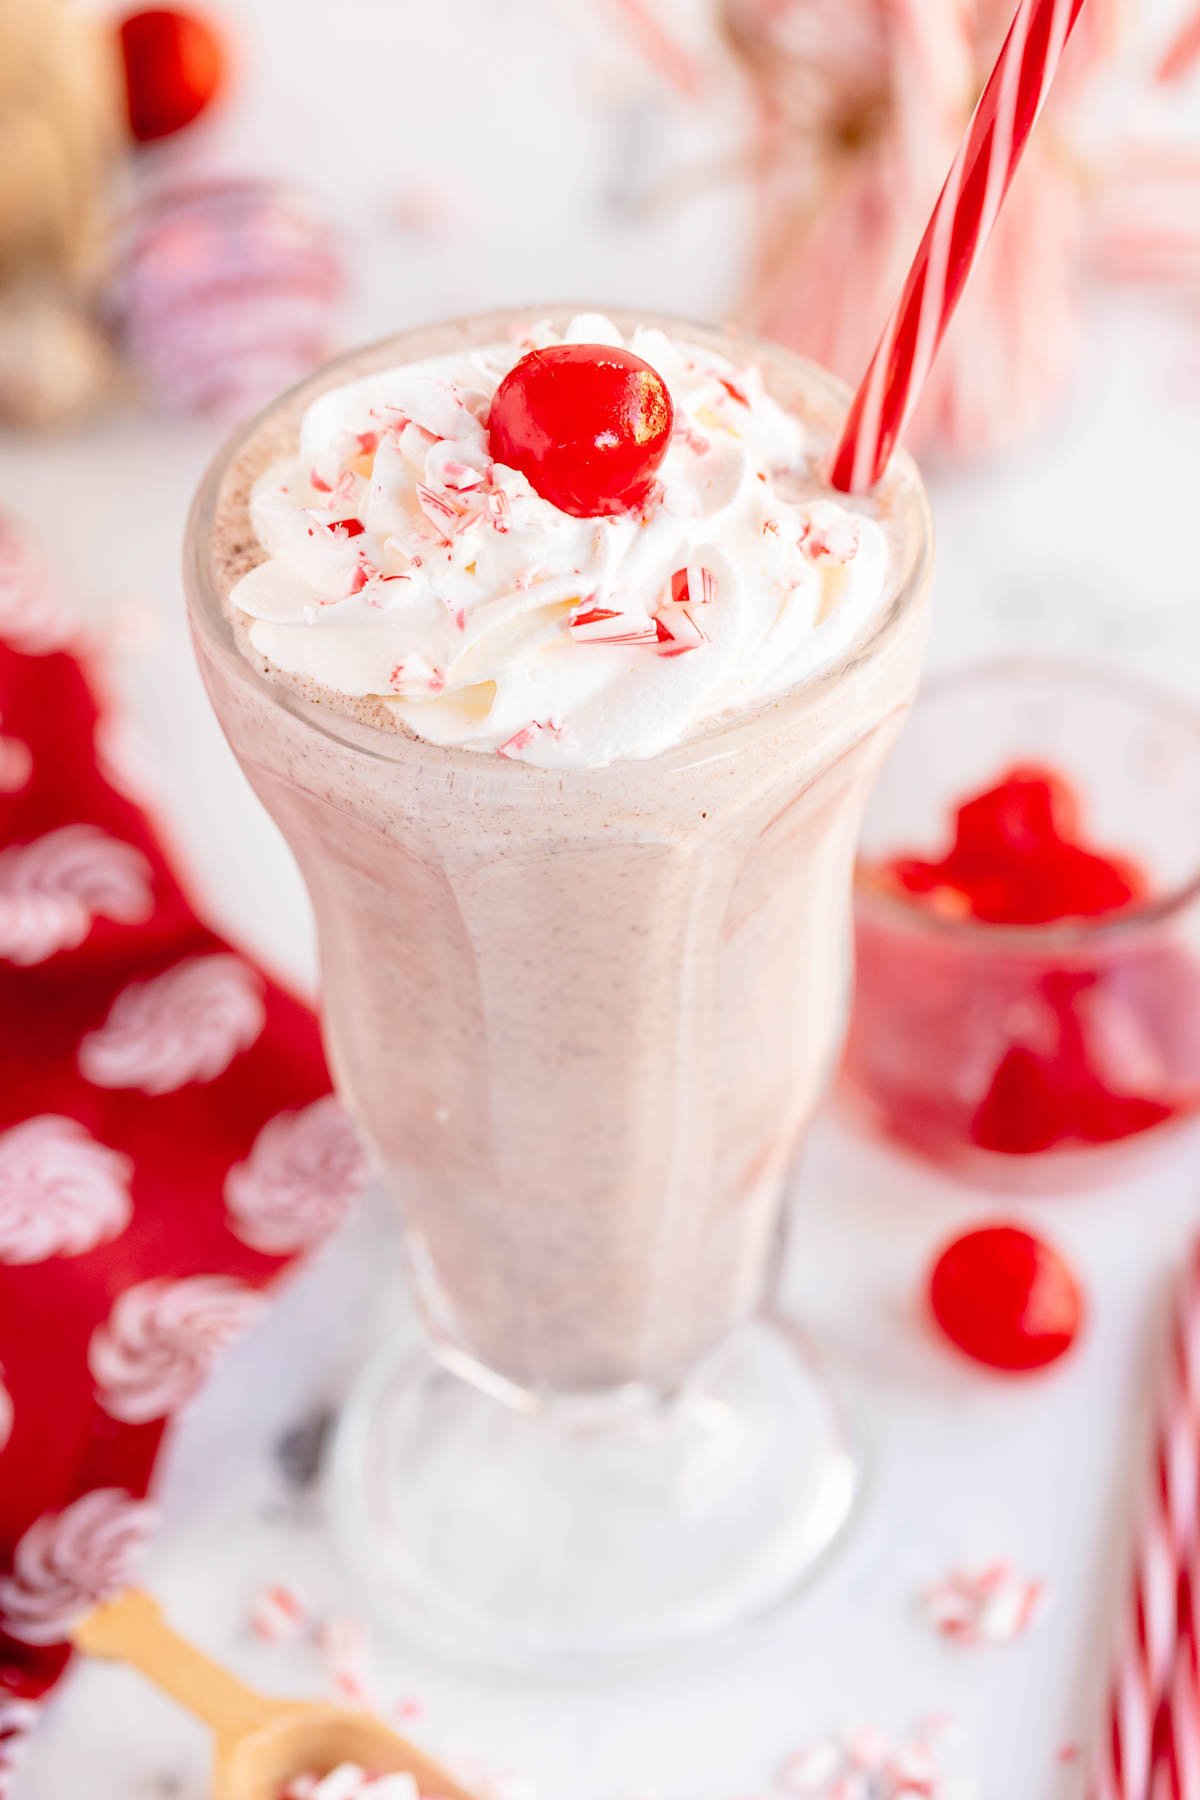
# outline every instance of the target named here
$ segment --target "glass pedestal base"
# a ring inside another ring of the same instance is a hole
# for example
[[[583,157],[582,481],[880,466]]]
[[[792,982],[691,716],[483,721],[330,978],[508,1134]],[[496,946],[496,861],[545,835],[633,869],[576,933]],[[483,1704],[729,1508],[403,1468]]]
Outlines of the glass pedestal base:
[[[858,1488],[858,1462],[845,1416],[802,1337],[783,1321],[768,1318],[750,1326],[668,1407],[635,1389],[593,1401],[549,1402],[522,1411],[449,1372],[413,1343],[387,1345],[370,1365],[344,1411],[333,1450],[331,1493],[336,1531],[372,1598],[394,1626],[457,1661],[549,1674],[595,1671],[713,1635],[776,1606],[802,1585],[845,1526]]]

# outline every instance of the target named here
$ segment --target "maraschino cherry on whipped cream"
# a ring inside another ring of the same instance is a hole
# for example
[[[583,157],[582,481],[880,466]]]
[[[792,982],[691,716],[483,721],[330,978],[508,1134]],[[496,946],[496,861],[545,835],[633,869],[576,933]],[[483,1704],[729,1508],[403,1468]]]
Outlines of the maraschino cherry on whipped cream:
[[[578,316],[561,335],[543,326],[521,343],[490,346],[368,375],[320,394],[303,418],[298,451],[260,476],[251,499],[251,521],[267,557],[236,584],[230,603],[244,618],[249,649],[277,675],[324,691],[347,710],[368,697],[386,702],[387,717],[429,742],[492,752],[545,767],[593,767],[655,755],[685,741],[721,716],[771,698],[838,659],[879,609],[889,588],[889,544],[872,502],[834,500],[824,486],[804,425],[765,392],[760,372],[647,328],[624,338],[606,318]],[[520,387],[528,353],[561,344],[623,352],[645,365],[646,391],[670,396],[648,408],[641,479],[636,445],[617,445],[603,420],[593,439],[621,471],[617,496],[554,503],[553,445],[542,444],[517,468],[511,438],[488,425],[498,389]]]

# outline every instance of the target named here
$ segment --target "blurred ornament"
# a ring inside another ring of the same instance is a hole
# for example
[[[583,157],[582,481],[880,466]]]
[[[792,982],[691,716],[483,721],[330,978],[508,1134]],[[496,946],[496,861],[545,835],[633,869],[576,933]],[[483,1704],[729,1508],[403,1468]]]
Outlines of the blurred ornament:
[[[1164,86],[1171,86],[1186,79],[1200,64],[1200,7],[1187,17],[1169,42],[1158,63],[1155,73],[1156,82]]]
[[[1015,7],[1015,0],[718,0],[720,31],[748,83],[754,111],[748,155],[713,159],[709,176],[750,175],[756,216],[749,274],[734,313],[743,323],[815,358],[852,383],[861,379]],[[1184,83],[1200,81],[1200,17],[1195,0],[1182,4],[1157,56],[1130,56],[1125,30],[1127,0],[1091,0],[1068,48],[1050,105],[932,373],[907,438],[918,453],[965,461],[1017,442],[1049,413],[1074,367],[1083,276],[1089,272],[1200,301],[1200,152],[1169,116],[1169,103]],[[648,62],[678,91],[687,91],[648,44],[643,20],[629,34]],[[630,0],[630,6],[662,22],[664,0]]]
[[[1139,134],[1121,146],[1121,154],[1111,159],[1093,211],[1089,246],[1094,270],[1111,281],[1147,285],[1200,302],[1200,147],[1195,140],[1164,128],[1180,95],[1195,88],[1200,77],[1200,7],[1193,7],[1169,38],[1154,69],[1147,109]]]
[[[124,65],[129,126],[134,139],[144,143],[170,136],[192,123],[208,108],[224,86],[227,62],[223,41],[212,24],[199,15],[167,8],[152,8],[128,14],[119,24],[119,35]]]
[[[647,0],[609,0],[610,5],[620,18],[646,61],[683,98],[693,100],[701,98],[710,86],[713,70],[664,22],[655,6]]]
[[[107,386],[112,362],[104,337],[92,320],[91,309],[103,270],[105,204],[122,152],[124,133],[118,60],[112,40],[90,17],[61,0],[4,0],[0,8],[0,418],[8,423],[51,422],[86,409]]]
[[[723,0],[726,35],[751,79],[758,122],[754,166],[759,218],[751,276],[740,314],[749,325],[811,355],[850,381],[858,380],[869,359],[1013,11],[1008,0]],[[1090,34],[1070,46],[1046,131],[1036,140],[926,388],[908,437],[912,447],[966,458],[998,449],[1027,432],[1052,405],[1068,373],[1077,306],[1076,275],[1086,187],[1081,169],[1053,124],[1068,115],[1081,86],[1107,55],[1114,37],[1114,0],[1100,0],[1083,17]]]
[[[1194,301],[1200,300],[1200,150],[1153,142],[1132,144],[1120,166],[1112,170],[1095,204],[1089,223],[1089,251],[1092,270],[1113,283],[1155,288]]]
[[[164,411],[230,417],[252,410],[329,354],[335,308],[344,284],[343,260],[329,227],[296,192],[267,181],[232,177],[192,181],[163,188],[148,197],[131,219],[114,300],[123,348],[151,401]]]

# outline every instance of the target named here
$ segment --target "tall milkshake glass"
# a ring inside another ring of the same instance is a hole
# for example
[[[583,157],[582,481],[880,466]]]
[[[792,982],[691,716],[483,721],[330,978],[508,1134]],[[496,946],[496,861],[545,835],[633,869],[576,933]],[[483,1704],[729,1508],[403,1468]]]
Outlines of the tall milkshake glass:
[[[891,587],[862,638],[834,665],[766,703],[729,715],[662,755],[595,768],[547,769],[379,729],[266,677],[237,644],[222,601],[252,553],[246,494],[257,473],[291,443],[313,397],[355,375],[506,338],[512,319],[504,314],[408,333],[322,371],[246,428],[208,474],[188,529],[187,582],[196,649],[214,707],[241,766],[294,852],[310,892],[318,929],[325,1039],[338,1089],[357,1119],[401,1216],[409,1282],[424,1330],[386,1345],[346,1405],[331,1487],[339,1531],[396,1617],[460,1656],[556,1669],[687,1641],[761,1611],[790,1593],[826,1551],[853,1506],[857,1457],[841,1411],[800,1335],[774,1308],[793,1162],[840,1045],[850,977],[850,887],[858,829],[869,788],[913,695],[925,639],[931,537],[922,487],[903,457],[888,482]],[[836,432],[846,395],[819,371],[774,347],[657,319],[667,333],[760,363],[769,392],[821,437]]]

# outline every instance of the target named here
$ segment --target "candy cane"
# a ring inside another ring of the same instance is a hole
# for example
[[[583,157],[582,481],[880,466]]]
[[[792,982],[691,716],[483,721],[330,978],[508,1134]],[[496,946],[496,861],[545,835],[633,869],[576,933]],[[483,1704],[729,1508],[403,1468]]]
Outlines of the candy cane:
[[[1195,1565],[1200,1546],[1197,1517],[1200,1500],[1200,1240],[1190,1252],[1173,1311],[1168,1369],[1155,1437],[1150,1482],[1137,1537],[1128,1612],[1123,1623],[1089,1800],[1166,1800],[1200,1800],[1198,1787],[1185,1785],[1200,1769],[1195,1674]]]

